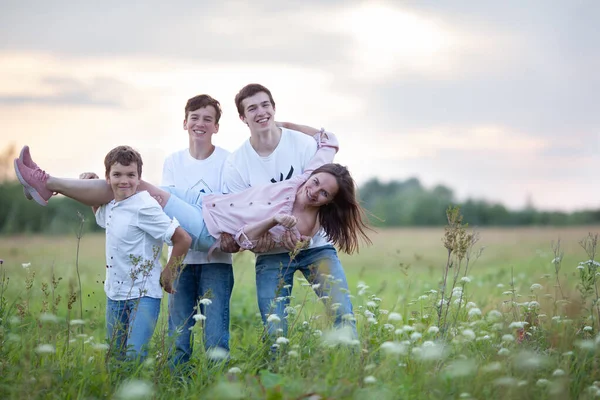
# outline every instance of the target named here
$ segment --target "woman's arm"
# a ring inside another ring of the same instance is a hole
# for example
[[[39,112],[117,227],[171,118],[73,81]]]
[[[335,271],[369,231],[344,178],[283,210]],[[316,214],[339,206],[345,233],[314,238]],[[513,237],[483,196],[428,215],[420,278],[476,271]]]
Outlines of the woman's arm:
[[[247,225],[240,230],[236,237],[238,241],[244,248],[249,249],[253,248],[256,243],[255,242],[272,228],[277,225],[281,225],[287,228],[290,228],[296,225],[297,221],[295,216],[284,214],[276,214],[276,215],[255,223]]]
[[[292,130],[293,130],[306,134],[310,136],[313,136],[319,132],[321,130],[306,125],[302,125],[289,122],[276,122],[277,126]]]
[[[175,230],[171,239],[173,246],[171,255],[167,264],[161,273],[160,282],[166,292],[171,294],[175,293],[173,288],[173,284],[178,275],[180,266],[190,247],[192,240],[188,233],[179,226]]]

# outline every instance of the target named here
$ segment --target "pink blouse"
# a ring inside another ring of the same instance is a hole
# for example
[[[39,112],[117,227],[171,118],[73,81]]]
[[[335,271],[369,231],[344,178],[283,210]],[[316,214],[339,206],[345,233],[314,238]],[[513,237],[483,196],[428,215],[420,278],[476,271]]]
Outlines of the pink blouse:
[[[208,231],[213,237],[220,238],[221,233],[228,233],[234,236],[235,240],[242,248],[251,249],[255,245],[248,240],[243,233],[244,226],[262,221],[277,214],[291,214],[297,190],[309,177],[314,170],[325,164],[332,162],[335,154],[339,148],[338,140],[333,133],[320,131],[312,137],[317,141],[317,151],[302,174],[288,180],[250,188],[239,193],[225,194],[211,194],[203,197],[203,215]],[[269,230],[274,240],[279,242],[286,229],[282,225],[277,225]],[[296,235],[300,236],[296,228],[293,228]]]

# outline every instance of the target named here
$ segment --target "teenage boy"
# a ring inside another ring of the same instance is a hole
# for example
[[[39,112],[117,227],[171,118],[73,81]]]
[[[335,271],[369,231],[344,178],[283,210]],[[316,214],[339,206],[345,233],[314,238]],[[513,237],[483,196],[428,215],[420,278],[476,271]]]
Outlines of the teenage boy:
[[[213,353],[216,362],[223,357],[224,352],[229,353],[229,325],[230,299],[234,283],[231,254],[213,251],[209,262],[207,253],[190,250],[184,260],[185,265],[174,285],[175,293],[169,296],[169,335],[175,337],[175,349],[170,362],[175,366],[189,362],[193,350],[192,328],[196,322],[192,316],[202,313],[206,318],[203,322],[204,345],[209,358]],[[186,104],[183,128],[188,133],[189,147],[172,154],[165,159],[163,170],[162,185],[195,190],[206,193],[222,193],[222,172],[225,160],[230,153],[224,149],[213,145],[211,137],[219,131],[219,121],[222,113],[220,103],[210,96],[203,94],[189,99]]]
[[[148,345],[155,329],[159,313],[162,294],[160,254],[162,250],[163,242],[173,246],[166,268],[176,269],[188,250],[191,243],[191,237],[180,227],[176,219],[171,220],[163,211],[160,205],[145,191],[137,192],[142,173],[142,159],[139,153],[128,146],[119,146],[110,151],[104,159],[105,177],[114,194],[114,200],[105,205],[94,207],[96,222],[106,231],[106,276],[104,287],[107,298],[106,313],[106,331],[111,353],[120,358],[143,360],[147,354]],[[27,145],[21,153],[20,158],[15,160],[15,170],[19,179],[23,183],[20,171],[27,168],[37,169],[37,165],[32,162]],[[26,192],[43,206],[49,196],[42,196],[34,190],[25,186]],[[162,284],[167,292],[172,292],[172,282],[162,280]]]
[[[234,97],[240,119],[249,127],[251,136],[244,144],[230,155],[225,164],[224,177],[226,189],[231,192],[239,192],[249,187],[286,180],[302,173],[317,149],[316,142],[311,137],[296,130],[314,130],[313,128],[290,124],[282,124],[295,130],[278,127],[275,121],[275,103],[270,91],[264,86],[257,84],[248,84]],[[256,259],[256,279],[258,303],[261,315],[268,332],[272,336],[276,335],[278,330],[286,336],[287,330],[286,308],[289,304],[293,285],[293,275],[298,269],[312,285],[318,297],[329,296],[326,304],[331,306],[331,311],[335,317],[335,327],[348,326],[356,337],[356,331],[346,277],[335,249],[320,232],[313,239],[308,248],[290,257],[290,251],[294,249],[297,239],[290,236],[286,242],[286,248],[272,248],[273,244],[260,243],[262,247],[254,250],[259,254]],[[278,317],[270,317],[274,313]]]

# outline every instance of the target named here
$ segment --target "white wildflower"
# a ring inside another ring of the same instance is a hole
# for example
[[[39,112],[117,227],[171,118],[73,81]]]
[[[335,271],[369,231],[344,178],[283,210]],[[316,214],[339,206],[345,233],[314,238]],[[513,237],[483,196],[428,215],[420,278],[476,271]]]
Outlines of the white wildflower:
[[[198,321],[202,321],[206,320],[206,316],[200,313],[198,313],[193,316],[193,318],[194,320],[198,322]]]
[[[589,332],[593,331],[593,327],[591,326],[585,326],[583,329],[583,331]]]
[[[553,377],[561,377],[565,375],[565,371],[561,369],[556,369],[552,374]]]
[[[498,352],[497,354],[501,356],[506,356],[510,355],[510,350],[506,348],[501,348]]]
[[[498,362],[492,362],[482,367],[482,371],[488,373],[501,371],[502,369],[502,363]]]
[[[410,339],[413,341],[416,341],[422,338],[422,334],[418,332],[414,332],[410,335]]]
[[[288,356],[291,357],[297,358],[299,355],[299,353],[298,352],[294,350],[290,350],[288,353]]]
[[[312,289],[315,290],[319,289],[321,285],[320,283],[317,283],[312,285]]]
[[[436,326],[430,326],[427,331],[428,334],[432,334],[433,335],[439,333],[439,328]]]
[[[549,380],[542,378],[541,378],[537,380],[536,385],[542,387],[549,386],[547,385],[551,382]]]
[[[281,321],[280,317],[276,314],[269,314],[267,318],[267,322],[279,322]]]
[[[461,283],[469,283],[471,282],[471,278],[470,278],[466,276],[464,278],[463,276],[460,280]]]
[[[206,351],[206,355],[208,359],[213,360],[224,360],[228,358],[229,357],[229,353],[226,349],[216,346],[218,347],[214,347],[210,348]]]
[[[105,343],[93,343],[91,347],[95,350],[100,351],[105,351],[109,349],[109,345]]]
[[[50,344],[40,344],[35,348],[35,352],[39,354],[54,354],[56,351],[54,345]]]
[[[512,334],[506,334],[502,336],[502,342],[506,342],[511,343],[515,342],[516,339],[515,338]]]
[[[369,301],[366,303],[367,307],[369,307],[373,308],[377,307],[377,303],[373,301]]]
[[[377,382],[377,379],[373,376],[368,376],[364,378],[364,383],[367,384],[372,384]]]
[[[525,321],[513,321],[509,326],[510,329],[523,329],[525,326],[526,325],[530,324],[529,323]]]
[[[238,374],[242,372],[240,368],[238,367],[233,367],[228,370],[229,375],[230,374]]]
[[[285,337],[281,336],[283,337],[279,337],[276,339],[276,343],[281,344],[287,344],[289,343],[289,339]]]
[[[130,400],[137,399],[147,399],[152,397],[154,393],[154,389],[151,383],[141,380],[129,380],[120,385],[115,394],[116,399]]]
[[[380,347],[381,350],[388,354],[401,355],[406,355],[407,353],[407,346],[402,343],[396,342],[387,341],[383,343],[382,343]]]
[[[476,336],[474,331],[470,329],[464,329],[461,334],[467,340],[474,340]]]
[[[322,335],[323,344],[332,347],[338,345],[352,345],[355,337],[354,331],[349,326],[345,326],[341,328],[329,331]]]
[[[398,313],[394,312],[391,312],[388,316],[388,321],[402,321],[402,315]]]
[[[84,325],[85,323],[85,321],[80,319],[74,319],[69,322],[71,326],[80,325]]]
[[[200,300],[200,304],[203,305],[207,306],[212,304],[212,300],[207,298],[204,298]]]
[[[533,291],[538,291],[543,289],[542,285],[537,283],[535,283],[531,285],[530,290]]]
[[[59,323],[59,319],[56,315],[49,313],[42,313],[39,318],[40,321],[43,322]]]
[[[26,269],[30,267],[31,265],[30,261],[29,263],[22,263],[22,268]]]
[[[471,308],[468,312],[468,316],[469,318],[478,317],[482,315],[482,313],[480,309],[478,308]]]

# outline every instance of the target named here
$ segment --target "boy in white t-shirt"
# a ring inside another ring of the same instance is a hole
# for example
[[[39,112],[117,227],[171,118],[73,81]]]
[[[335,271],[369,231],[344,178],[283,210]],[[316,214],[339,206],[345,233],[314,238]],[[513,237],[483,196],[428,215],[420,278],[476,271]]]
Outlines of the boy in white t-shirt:
[[[167,280],[161,282],[161,269],[160,258],[163,242],[173,246],[169,260],[165,268],[176,268],[186,254],[191,243],[191,237],[180,227],[176,219],[171,220],[163,211],[159,204],[145,191],[136,193],[140,182],[142,170],[142,160],[140,154],[129,146],[119,146],[109,152],[105,158],[106,178],[114,194],[114,200],[95,209],[96,220],[99,226],[106,230],[106,277],[104,286],[107,297],[106,316],[107,337],[110,347],[110,352],[116,354],[117,358],[142,359],[147,355],[147,348],[154,331],[159,314],[162,295],[161,284],[169,294],[173,291],[171,282]]]
[[[193,350],[192,346],[191,329],[195,324],[194,315],[201,314],[207,318],[203,321],[204,345],[210,360],[212,353],[217,353],[219,360],[224,352],[229,353],[230,299],[234,283],[231,254],[221,252],[217,250],[212,253],[209,262],[207,253],[190,250],[184,260],[185,266],[174,283],[175,294],[169,295],[169,336],[175,336],[175,349],[170,362],[175,366],[187,363],[190,359]],[[191,98],[186,102],[183,126],[188,135],[189,144],[187,148],[172,154],[165,159],[163,170],[162,185],[186,190],[191,189],[206,193],[222,193],[222,172],[225,161],[230,153],[226,150],[212,144],[212,136],[218,132],[220,118],[222,113],[220,103],[209,95],[203,94]]]

